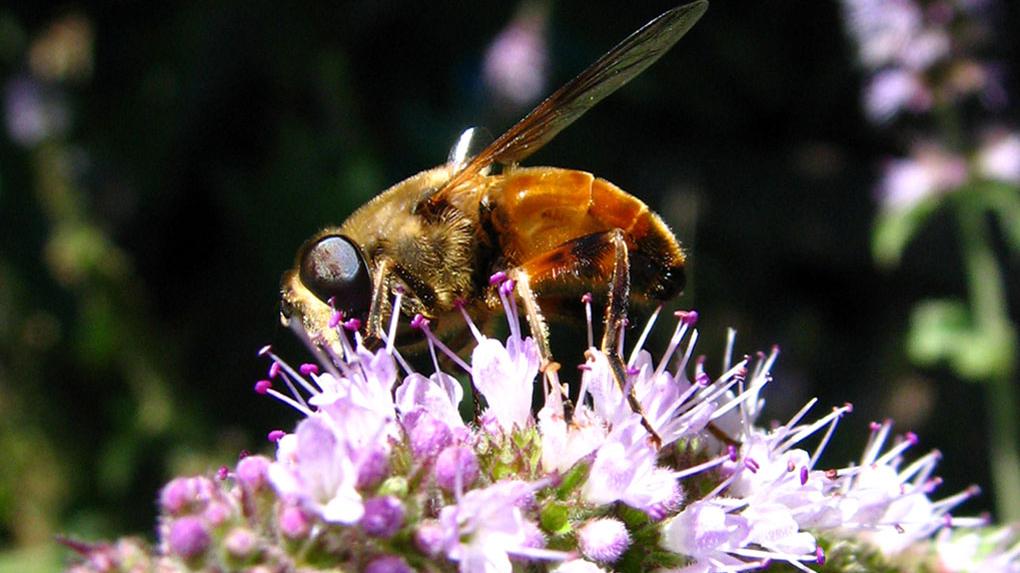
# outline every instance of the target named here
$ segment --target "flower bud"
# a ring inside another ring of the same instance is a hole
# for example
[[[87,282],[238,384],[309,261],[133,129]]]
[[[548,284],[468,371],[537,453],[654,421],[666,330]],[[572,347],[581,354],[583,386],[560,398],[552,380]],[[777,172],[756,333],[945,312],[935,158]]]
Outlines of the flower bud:
[[[413,573],[414,570],[401,558],[396,556],[382,556],[370,562],[365,569],[365,573]]]
[[[414,535],[414,542],[416,547],[423,553],[431,557],[439,555],[443,548],[445,537],[443,528],[439,522],[435,520],[426,520],[421,522]]]
[[[381,480],[389,473],[389,458],[386,451],[379,449],[375,449],[367,453],[358,470],[357,488],[362,489],[368,489],[378,485]]]
[[[612,563],[618,560],[631,543],[631,538],[625,526],[621,521],[611,518],[603,518],[589,521],[578,530],[578,545],[581,552],[584,556],[594,561],[602,563]]]
[[[209,547],[211,539],[204,523],[199,517],[186,516],[176,520],[171,526],[167,541],[171,553],[176,555],[187,561],[195,560],[203,555]]]
[[[228,554],[233,558],[240,561],[246,560],[252,556],[257,548],[258,539],[252,531],[243,527],[238,527],[231,530],[224,539],[224,546]]]
[[[423,410],[417,410],[404,417],[404,425],[408,435],[409,442],[412,452],[416,459],[429,459],[433,458],[452,442],[452,434],[448,425]]]
[[[405,511],[402,503],[398,498],[391,496],[383,496],[367,500],[364,504],[364,514],[358,524],[366,534],[373,537],[386,538],[392,537],[404,524]]]
[[[218,491],[217,487],[210,479],[203,477],[180,477],[172,480],[164,487],[160,494],[160,507],[167,513],[174,516],[184,515],[201,509]]]
[[[264,487],[268,483],[267,474],[271,461],[264,456],[255,455],[246,457],[240,461],[237,465],[235,474],[238,481],[246,490],[253,491],[258,491]]]
[[[440,488],[451,493],[456,491],[458,478],[460,481],[460,487],[462,491],[472,485],[479,476],[478,460],[472,449],[464,446],[450,446],[443,450],[436,461],[434,472],[436,481]]]
[[[282,534],[287,538],[293,540],[297,540],[303,538],[309,534],[311,527],[310,519],[308,515],[298,507],[290,505],[283,508],[278,515],[278,526]]]

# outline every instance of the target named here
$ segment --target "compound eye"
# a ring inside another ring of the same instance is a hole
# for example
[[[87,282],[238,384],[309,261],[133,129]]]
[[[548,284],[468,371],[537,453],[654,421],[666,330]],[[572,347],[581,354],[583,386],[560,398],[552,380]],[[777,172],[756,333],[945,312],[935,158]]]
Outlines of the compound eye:
[[[324,237],[311,246],[303,255],[300,264],[300,281],[320,299],[326,303],[332,298],[337,309],[359,316],[369,310],[372,292],[368,269],[359,249],[346,237],[336,235]]]

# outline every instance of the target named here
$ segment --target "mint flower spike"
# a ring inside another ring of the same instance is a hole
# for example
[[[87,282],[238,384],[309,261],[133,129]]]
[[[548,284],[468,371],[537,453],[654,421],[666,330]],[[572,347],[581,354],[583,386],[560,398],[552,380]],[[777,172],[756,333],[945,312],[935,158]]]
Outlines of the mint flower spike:
[[[391,320],[381,348],[369,351],[356,333],[357,322],[337,320],[339,351],[312,349],[321,362],[291,367],[266,347],[259,353],[271,361],[268,377],[255,383],[256,393],[277,399],[302,415],[292,432],[271,431],[276,457],[249,456],[213,477],[182,477],[172,480],[159,495],[159,544],[152,550],[137,540],[95,545],[66,541],[83,559],[69,568],[76,573],[145,570],[172,572],[220,570],[510,573],[522,569],[582,573],[619,569],[694,572],[752,571],[780,561],[799,571],[813,571],[826,560],[823,545],[845,559],[890,570],[916,570],[919,564],[936,571],[1017,571],[1020,565],[1020,540],[1016,529],[984,530],[985,519],[952,517],[950,511],[977,493],[976,487],[938,500],[930,497],[941,481],[933,474],[940,455],[934,451],[907,462],[908,450],[919,442],[913,433],[894,439],[891,421],[871,424],[871,436],[857,464],[821,470],[819,460],[851,406],[844,404],[811,420],[814,398],[785,422],[765,429],[758,425],[779,349],[734,359],[735,334],[729,334],[721,376],[709,375],[704,357],[694,357],[696,312],[680,312],[665,354],[656,360],[644,347],[650,324],[627,355],[627,388],[619,389],[601,352],[589,347],[569,417],[557,380],[545,391],[538,413],[531,413],[532,388],[538,381],[535,342],[524,334],[513,300],[513,284],[504,277],[497,282],[511,332],[505,341],[487,336],[460,310],[476,341],[469,361],[460,360],[470,385],[440,371],[434,352],[450,353],[420,315],[411,321],[426,339],[436,368],[431,374],[413,372],[391,342],[397,323]],[[488,406],[479,420],[464,421],[458,413],[468,385]],[[626,398],[631,388],[663,442],[657,449]],[[581,299],[590,317],[591,297]]]

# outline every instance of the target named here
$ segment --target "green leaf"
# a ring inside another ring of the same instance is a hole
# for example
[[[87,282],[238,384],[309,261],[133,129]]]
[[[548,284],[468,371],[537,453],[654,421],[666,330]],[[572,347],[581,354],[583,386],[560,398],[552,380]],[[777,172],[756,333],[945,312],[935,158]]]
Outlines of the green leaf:
[[[982,195],[989,208],[997,215],[1004,235],[1015,254],[1020,254],[1020,188],[1014,185],[1004,183],[994,182],[982,186]]]
[[[975,326],[966,305],[962,301],[946,300],[934,300],[921,303],[914,308],[907,340],[908,355],[916,363],[923,366],[933,366],[940,363],[947,363],[960,378],[972,381],[988,380],[994,376],[1010,372],[1013,367],[1016,334],[1008,324]]]
[[[928,300],[920,303],[914,308],[907,338],[907,349],[911,360],[922,366],[933,366],[943,361],[950,361],[956,350],[970,327],[969,311],[963,302],[954,300]]]
[[[1007,375],[1013,371],[1014,365],[1014,353],[1016,337],[1013,328],[1005,324],[1000,324],[993,327],[989,327],[972,332],[962,343],[952,364],[956,372],[964,379],[986,381],[997,376]]]
[[[586,482],[590,472],[590,463],[583,461],[579,461],[572,466],[562,477],[562,481],[556,490],[556,497],[561,500],[566,499],[577,489]]]
[[[872,249],[874,257],[879,265],[885,267],[894,267],[898,265],[906,248],[909,243],[939,206],[940,202],[938,198],[929,198],[907,207],[892,209],[883,209],[877,216],[872,238]]]

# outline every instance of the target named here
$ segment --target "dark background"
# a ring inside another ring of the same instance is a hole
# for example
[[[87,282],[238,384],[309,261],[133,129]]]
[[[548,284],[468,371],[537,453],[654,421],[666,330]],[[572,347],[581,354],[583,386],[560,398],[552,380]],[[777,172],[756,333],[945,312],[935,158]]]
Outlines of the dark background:
[[[271,429],[292,427],[295,414],[250,390],[267,365],[254,354],[266,342],[297,363],[304,353],[277,321],[277,284],[299,244],[320,227],[341,222],[355,207],[392,183],[442,162],[462,128],[482,124],[496,135],[528,110],[497,105],[479,76],[485,48],[514,15],[514,4],[373,2],[323,4],[246,1],[162,5],[149,3],[45,4],[2,9],[4,78],[25,73],[24,46],[62,14],[81,13],[95,29],[92,78],[63,88],[72,117],[70,131],[59,141],[33,149],[0,139],[0,417],[0,455],[12,461],[0,474],[0,547],[46,546],[54,532],[107,537],[133,531],[151,535],[157,487],[175,473],[206,471],[234,461],[239,450],[270,451],[263,436]],[[921,370],[908,364],[902,340],[912,305],[927,297],[964,296],[954,225],[938,215],[912,245],[900,269],[879,271],[870,254],[875,182],[883,160],[905,148],[910,132],[868,125],[859,109],[862,75],[834,2],[716,2],[697,26],[661,61],[556,138],[527,163],[578,168],[608,178],[658,210],[690,251],[689,288],[675,306],[700,310],[701,351],[718,366],[728,326],[738,329],[738,353],[782,347],[766,417],[784,419],[812,396],[820,397],[819,415],[848,400],[855,404],[824,459],[835,466],[859,457],[870,421],[895,416],[898,430],[920,433],[919,454],[936,447],[944,452],[942,495],[988,480],[981,389],[940,370]],[[563,1],[552,3],[547,31],[550,92],[670,4]],[[51,151],[72,158],[68,177],[77,215],[106,240],[95,262],[69,281],[46,254],[59,226],[42,190]],[[1000,60],[1015,63],[1018,8],[1006,2],[993,49]],[[1014,309],[1018,307],[1017,260],[1003,255]],[[976,513],[993,507],[988,489],[960,513]],[[1006,88],[1020,94],[1011,69]],[[1015,122],[1015,106],[997,118]]]

